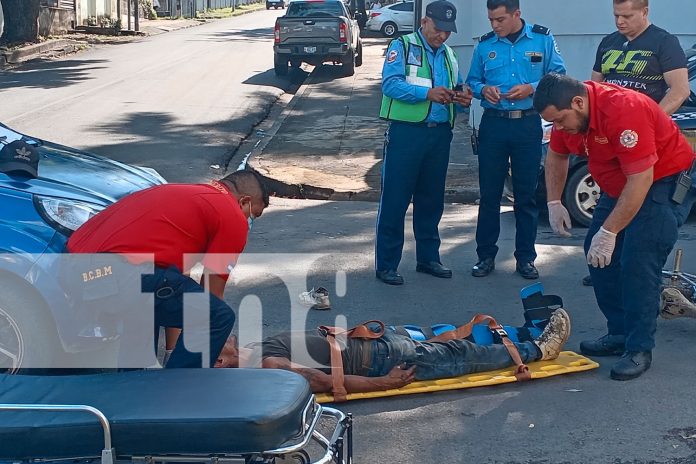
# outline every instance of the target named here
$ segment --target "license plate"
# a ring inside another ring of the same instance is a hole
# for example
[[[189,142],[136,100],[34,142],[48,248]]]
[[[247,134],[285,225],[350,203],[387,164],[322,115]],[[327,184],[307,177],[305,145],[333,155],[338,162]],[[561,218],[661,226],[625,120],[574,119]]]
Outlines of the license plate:
[[[316,53],[317,49],[317,47],[315,46],[306,46],[308,47],[304,47],[304,52],[307,53]]]

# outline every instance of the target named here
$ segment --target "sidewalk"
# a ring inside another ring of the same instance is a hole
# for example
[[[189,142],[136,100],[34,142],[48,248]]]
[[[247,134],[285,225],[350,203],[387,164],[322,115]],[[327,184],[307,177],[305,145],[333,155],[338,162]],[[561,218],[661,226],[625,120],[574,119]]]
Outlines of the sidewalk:
[[[42,42],[9,49],[0,49],[0,69],[6,66],[13,66],[37,58],[53,58],[67,55],[78,51],[90,45],[121,43],[136,40],[143,36],[148,36],[199,25],[208,20],[185,19],[161,19],[155,20],[139,19],[139,33],[135,35],[124,34],[116,36],[73,31],[61,36],[47,39]]]
[[[383,140],[387,123],[378,117],[381,100],[381,71],[388,40],[380,38],[363,38],[363,64],[352,77],[340,77],[340,66],[325,65],[314,69],[303,86],[298,91],[272,127],[263,133],[267,139],[251,152],[249,164],[264,175],[290,185],[300,185],[310,199],[312,190],[323,189],[322,194],[313,197],[334,200],[379,200],[380,176]],[[474,203],[478,198],[478,164],[470,145],[470,130],[466,122],[466,114],[460,114],[456,124],[446,188],[447,202]]]

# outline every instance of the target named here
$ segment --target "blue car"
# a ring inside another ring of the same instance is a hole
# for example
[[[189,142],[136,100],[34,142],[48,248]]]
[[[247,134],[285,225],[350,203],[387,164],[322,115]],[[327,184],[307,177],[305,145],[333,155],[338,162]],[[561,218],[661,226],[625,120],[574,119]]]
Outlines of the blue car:
[[[0,172],[0,373],[16,373],[28,367],[51,367],[63,362],[58,358],[69,357],[71,353],[87,352],[102,349],[110,340],[97,324],[74,303],[58,282],[58,265],[60,255],[70,234],[91,217],[117,200],[133,192],[167,182],[154,169],[127,165],[107,158],[24,135],[0,124],[0,147],[16,140],[22,140],[35,147],[39,155],[38,178],[11,176]]]

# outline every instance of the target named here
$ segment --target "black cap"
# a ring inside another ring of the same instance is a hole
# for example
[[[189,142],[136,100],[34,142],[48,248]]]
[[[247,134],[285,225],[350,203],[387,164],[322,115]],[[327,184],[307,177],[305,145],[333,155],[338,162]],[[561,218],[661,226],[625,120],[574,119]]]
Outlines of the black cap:
[[[0,152],[0,172],[22,172],[28,174],[33,177],[37,176],[39,158],[37,150],[32,146],[21,140],[16,140],[4,146]]]
[[[426,10],[425,15],[433,20],[436,28],[442,31],[451,32],[457,32],[456,23],[456,9],[454,5],[448,1],[444,0],[435,0],[426,6]]]

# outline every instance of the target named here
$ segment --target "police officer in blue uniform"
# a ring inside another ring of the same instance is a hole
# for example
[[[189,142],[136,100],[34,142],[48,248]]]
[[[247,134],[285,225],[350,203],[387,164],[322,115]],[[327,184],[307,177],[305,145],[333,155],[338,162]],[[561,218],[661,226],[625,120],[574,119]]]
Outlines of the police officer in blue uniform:
[[[467,82],[477,99],[481,99],[484,110],[479,132],[479,165],[480,203],[476,236],[478,261],[471,271],[474,277],[484,277],[494,270],[500,226],[500,202],[509,165],[512,173],[516,227],[515,251],[516,271],[526,279],[538,279],[538,272],[534,264],[538,213],[535,196],[540,165],[542,132],[540,116],[532,107],[532,96],[540,79],[549,72],[565,73],[565,67],[553,37],[547,27],[528,24],[522,19],[518,0],[487,0],[488,17],[494,30],[481,37],[473,55]]]
[[[390,121],[385,137],[382,173],[382,185],[376,232],[375,266],[377,279],[391,285],[403,285],[403,278],[397,271],[401,258],[404,239],[404,220],[409,204],[413,200],[413,226],[416,242],[417,270],[441,278],[451,278],[452,272],[440,263],[438,225],[444,209],[444,192],[455,113],[455,103],[468,106],[471,101],[471,92],[460,87],[463,83],[454,51],[444,43],[456,29],[456,7],[446,0],[437,0],[427,5],[420,30],[390,42],[382,72],[382,87],[383,95],[380,117]]]

